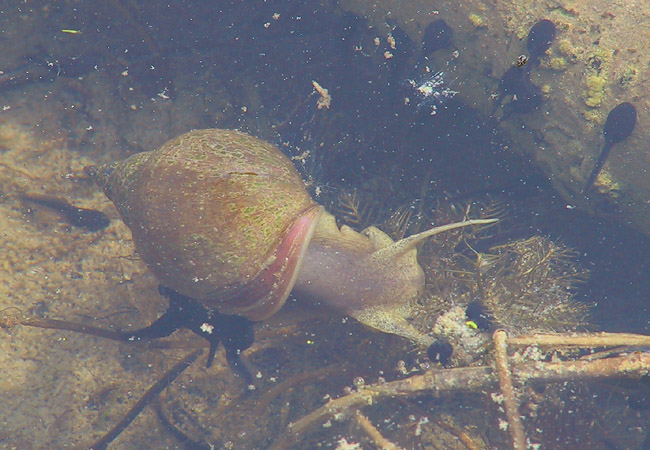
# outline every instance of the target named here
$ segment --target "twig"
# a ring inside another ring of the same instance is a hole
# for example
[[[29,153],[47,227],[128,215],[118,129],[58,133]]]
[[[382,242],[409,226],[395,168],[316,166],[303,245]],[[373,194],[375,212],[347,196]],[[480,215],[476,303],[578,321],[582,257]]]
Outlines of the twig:
[[[115,426],[104,436],[98,441],[87,448],[94,450],[104,450],[131,423],[151,401],[155,398],[168,386],[187,368],[200,356],[203,350],[195,350],[174,366],[157,382],[152,386],[147,391]]]
[[[155,402],[154,408],[159,419],[167,431],[169,431],[185,449],[198,450],[210,450],[215,448],[204,442],[196,440],[189,436],[181,430],[177,428],[165,414],[162,408],[160,401],[159,400]]]
[[[467,450],[479,450],[479,446],[476,444],[465,430],[459,429],[450,423],[447,422],[440,417],[435,415],[432,415],[430,411],[426,411],[414,402],[408,400],[408,399],[398,397],[394,399],[406,407],[415,410],[419,416],[425,417],[434,425],[453,436],[465,446]]]
[[[358,424],[362,431],[368,436],[375,446],[377,448],[381,450],[403,450],[403,449],[385,438],[377,428],[372,424],[368,418],[359,411],[357,411],[355,417]]]
[[[262,416],[264,412],[273,400],[295,386],[306,381],[313,382],[321,378],[330,376],[334,374],[341,374],[345,373],[345,368],[340,365],[332,365],[317,370],[299,374],[285,380],[267,391],[257,402],[255,413],[256,416]]]
[[[447,423],[440,419],[437,419],[433,421],[434,424],[453,436],[457,439],[469,450],[479,450],[479,447],[473,440],[465,430],[459,429],[448,423]]]
[[[507,348],[508,344],[507,339],[507,334],[505,330],[496,330],[492,336],[496,369],[500,388],[505,408],[506,415],[508,422],[508,428],[511,436],[513,449],[524,450],[526,447],[526,441],[519,411],[519,402],[515,392],[512,380],[512,375],[508,359]]]
[[[512,346],[525,346],[534,345],[546,347],[581,347],[585,348],[604,347],[627,346],[650,346],[650,336],[626,333],[611,333],[602,332],[598,333],[575,333],[553,334],[542,334],[524,335],[516,337],[508,337],[508,344]]]

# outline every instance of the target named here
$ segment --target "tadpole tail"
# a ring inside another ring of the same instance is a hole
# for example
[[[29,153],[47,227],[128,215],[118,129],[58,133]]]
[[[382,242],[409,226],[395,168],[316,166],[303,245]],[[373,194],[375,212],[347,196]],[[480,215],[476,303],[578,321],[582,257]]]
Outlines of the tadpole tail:
[[[602,150],[596,163],[594,168],[591,173],[582,192],[583,196],[590,189],[601,170],[608,156],[610,151],[613,146],[613,142],[606,142]]]

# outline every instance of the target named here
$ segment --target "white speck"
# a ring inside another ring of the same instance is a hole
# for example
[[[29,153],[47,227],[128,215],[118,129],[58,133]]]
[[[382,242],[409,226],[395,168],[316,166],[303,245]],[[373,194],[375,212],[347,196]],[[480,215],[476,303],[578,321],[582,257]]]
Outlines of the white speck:
[[[361,450],[362,448],[359,443],[353,442],[347,442],[346,438],[342,438],[338,441],[337,442],[337,446],[335,450]]]
[[[393,35],[391,34],[390,33],[387,37],[387,41],[391,49],[395,50],[396,48],[396,41]]]
[[[215,327],[207,323],[203,323],[200,328],[201,331],[208,334],[212,334]]]

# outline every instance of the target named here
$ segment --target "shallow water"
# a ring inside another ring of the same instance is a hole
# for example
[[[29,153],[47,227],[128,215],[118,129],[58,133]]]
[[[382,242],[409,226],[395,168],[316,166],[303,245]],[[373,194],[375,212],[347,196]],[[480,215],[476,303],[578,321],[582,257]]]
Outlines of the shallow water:
[[[515,305],[491,305],[498,322],[512,333],[580,329],[647,333],[647,237],[612,222],[593,218],[563,201],[537,166],[516,150],[493,118],[466,104],[468,84],[453,75],[454,47],[470,46],[459,35],[445,52],[447,65],[436,62],[428,73],[421,62],[420,46],[390,20],[382,25],[328,3],[295,2],[231,4],[113,0],[109,2],[60,2],[45,4],[3,2],[1,21],[3,52],[0,80],[0,243],[1,249],[0,311],[29,317],[61,319],[119,331],[148,325],[167,308],[157,291],[157,282],[138,257],[128,231],[111,203],[83,173],[84,166],[120,159],[140,151],[155,149],[172,137],[195,128],[236,128],[278,145],[295,163],[314,198],[356,229],[375,224],[396,238],[439,224],[485,215],[501,217],[494,230],[432,240],[419,251],[428,284],[423,314],[412,321],[429,332],[440,315],[484,295],[494,302],[509,295]],[[219,352],[214,367],[206,370],[203,357],[188,369],[111,444],[110,448],[189,448],[203,442],[221,448],[269,448],[289,425],[326,402],[352,390],[354,378],[363,377],[366,384],[405,378],[429,363],[426,351],[400,338],[373,332],[351,319],[332,314],[315,319],[261,325],[250,358],[262,374],[257,391],[245,396],[241,380],[231,375]],[[16,325],[1,333],[0,448],[85,448],[105,434],[152,384],[191,350],[185,349],[151,350],[75,333]],[[627,396],[645,407],[646,387],[641,383],[569,383],[522,389],[524,424],[530,440],[547,448],[642,448],[648,417],[644,408],[630,409]],[[483,391],[382,401],[362,410],[386,438],[405,448],[464,448],[458,437],[470,439],[477,448],[508,448],[509,436],[499,429],[500,407]],[[289,448],[347,448],[344,442],[375,448],[351,415],[315,426]],[[108,228],[95,232],[73,226],[54,211],[20,201],[23,193],[56,195],[76,206],[101,210],[112,219]],[[477,366],[491,361],[484,351],[487,332],[466,329],[463,316],[454,318],[460,331],[448,332],[457,347],[453,366]],[[501,258],[484,271],[483,291],[475,287],[478,253]],[[190,437],[195,444],[184,443],[167,422]],[[498,81],[486,75],[485,83],[495,90]],[[545,269],[526,279],[530,267]],[[549,307],[543,314],[530,305]],[[538,116],[511,120],[544,120]]]

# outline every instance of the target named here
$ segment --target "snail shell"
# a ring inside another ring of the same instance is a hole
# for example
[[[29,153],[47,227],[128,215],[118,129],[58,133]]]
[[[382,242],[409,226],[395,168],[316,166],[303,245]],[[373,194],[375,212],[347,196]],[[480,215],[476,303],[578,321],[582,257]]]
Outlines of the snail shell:
[[[435,228],[395,242],[378,228],[370,227],[359,233],[346,226],[339,228],[334,217],[311,199],[300,176],[288,158],[275,146],[238,131],[215,129],[190,131],[164,144],[159,150],[137,154],[121,162],[86,168],[89,174],[115,204],[123,220],[131,230],[136,247],[142,259],[164,285],[226,314],[238,314],[256,321],[268,318],[281,308],[291,291],[336,310],[353,316],[373,327],[427,344],[432,341],[406,323],[405,305],[421,293],[424,286],[424,274],[417,261],[416,244],[429,236],[446,230],[491,220],[467,221]]]
[[[301,178],[287,157],[274,146],[241,132],[215,129],[191,131],[168,142],[158,150],[136,154],[123,161],[100,167],[89,167],[88,171],[116,206],[123,220],[131,230],[136,247],[142,259],[165,286],[227,313],[244,315],[252,320],[262,320],[274,314],[282,305],[294,284],[298,266],[322,209],[310,197]]]

